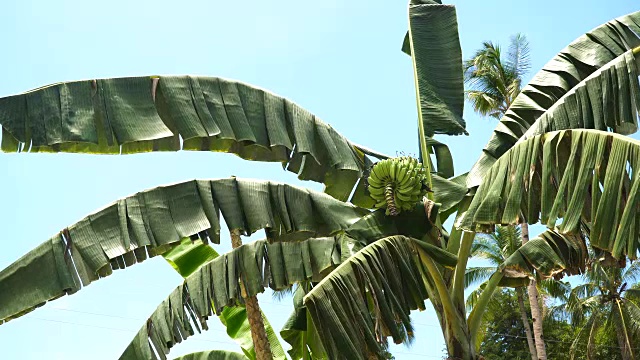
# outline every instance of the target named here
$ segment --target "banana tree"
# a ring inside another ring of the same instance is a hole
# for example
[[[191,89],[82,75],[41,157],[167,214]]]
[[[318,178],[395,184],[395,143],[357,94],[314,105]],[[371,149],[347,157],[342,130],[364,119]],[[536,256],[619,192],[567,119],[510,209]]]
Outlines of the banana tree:
[[[91,283],[156,255],[163,255],[186,278],[151,315],[123,353],[125,359],[164,359],[174,345],[207,326],[207,320],[215,314],[225,322],[234,316],[225,312],[245,305],[253,345],[244,355],[216,352],[187,355],[191,359],[285,356],[269,337],[268,322],[259,325],[261,315],[254,297],[268,287],[279,290],[296,285],[295,311],[283,334],[292,347],[289,353],[292,358],[370,359],[387,357],[387,337],[400,344],[415,335],[408,315],[429,300],[436,310],[450,358],[478,359],[474,344],[482,315],[497,286],[524,286],[530,279],[578,273],[585,269],[588,245],[616,259],[635,258],[638,250],[636,200],[639,189],[637,142],[602,130],[611,130],[626,134],[636,131],[639,89],[634,49],[640,46],[640,13],[631,14],[600,26],[568,46],[544,68],[513,102],[481,157],[469,174],[453,177],[451,157],[444,144],[431,138],[434,134],[465,135],[463,71],[455,7],[434,1],[412,1],[409,5],[409,30],[402,50],[410,55],[416,86],[421,165],[407,159],[392,158],[353,143],[306,110],[284,98],[245,84],[220,78],[155,76],[81,81],[56,84],[0,100],[3,151],[118,154],[183,150],[233,153],[246,160],[278,162],[301,179],[324,183],[324,194],[276,183],[230,179],[193,181],[144,191],[120,200],[67,227],[0,273],[0,321],[7,322],[59,297],[75,293]],[[475,231],[492,231],[496,224],[536,223],[540,219],[551,228],[515,251],[491,277],[470,314],[465,309],[464,280]],[[220,213],[236,246],[231,252],[217,257],[205,244],[220,242]],[[264,230],[266,240],[239,245],[240,237]],[[455,212],[456,226],[448,232],[441,225]]]

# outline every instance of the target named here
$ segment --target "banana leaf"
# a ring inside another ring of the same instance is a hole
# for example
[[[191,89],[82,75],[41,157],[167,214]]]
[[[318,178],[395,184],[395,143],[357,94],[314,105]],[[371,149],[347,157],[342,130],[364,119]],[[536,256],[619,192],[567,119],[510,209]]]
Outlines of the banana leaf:
[[[182,277],[186,278],[198,270],[201,266],[218,257],[219,255],[214,249],[198,240],[194,241],[185,238],[178,246],[162,255]],[[239,305],[234,307],[225,307],[218,317],[225,328],[228,336],[239,344],[248,359],[255,359],[256,357],[250,326],[247,316],[246,310],[243,306]],[[266,333],[270,343],[272,355],[278,359],[286,359],[284,352],[275,332],[264,314],[263,315],[263,320]]]
[[[427,138],[426,143],[429,152],[435,155],[436,160],[436,164],[435,173],[440,176],[447,179],[454,176],[454,166],[452,156],[450,150],[447,145],[436,140],[432,138]]]
[[[617,18],[604,24],[579,37],[546,64],[516,98],[496,128],[478,160],[469,173],[466,185],[471,188],[479,185],[491,166],[523,137],[532,126],[535,128],[526,135],[531,136],[545,131],[569,129],[581,127],[600,130],[609,130],[625,134],[629,134],[637,131],[638,92],[637,65],[628,52],[640,46],[640,11]]]
[[[457,211],[458,206],[468,193],[468,189],[466,186],[466,181],[467,173],[448,179],[432,174],[432,187],[434,199],[435,202],[440,204],[440,208],[439,211],[441,223],[444,223],[450,215]]]
[[[361,248],[383,238],[394,235],[403,235],[420,239],[434,228],[434,224],[437,216],[437,208],[435,208],[430,217],[427,217],[423,204],[417,204],[415,208],[411,211],[404,211],[396,216],[385,216],[385,209],[379,209],[364,216],[352,225],[346,230],[346,234],[349,238],[358,242]]]
[[[323,347],[318,333],[303,302],[303,298],[307,293],[304,288],[305,284],[299,284],[296,289],[293,300],[294,302],[294,311],[288,319],[280,332],[282,338],[292,346],[288,352],[292,360],[304,359],[326,359],[327,355]]]
[[[239,305],[231,307],[225,307],[217,316],[225,327],[228,336],[239,344],[245,355],[251,360],[256,359],[255,349],[245,306]],[[262,316],[266,334],[269,342],[273,359],[285,360],[287,359],[284,351],[275,331],[264,313],[262,313]]]
[[[247,296],[254,296],[264,291],[266,285],[275,290],[281,290],[299,282],[312,280],[318,281],[340,262],[340,247],[336,238],[307,239],[300,242],[280,242],[272,243],[262,240],[243,245],[205,264],[185,279],[153,313],[126,349],[120,358],[124,360],[153,359],[154,350],[163,360],[173,346],[202,329],[208,329],[207,321],[209,317],[222,312],[227,307],[233,307],[242,302],[240,294],[240,278],[245,287]]]
[[[513,147],[493,165],[483,180],[466,215],[458,224],[462,228],[481,231],[493,231],[495,224],[511,225],[526,221],[531,225],[539,221],[563,235],[585,233],[591,246],[609,253],[618,261],[626,257],[633,259],[637,258],[640,230],[639,216],[640,182],[640,142],[617,134],[594,130],[563,130],[536,136]]]
[[[212,350],[210,351],[198,352],[185,355],[174,359],[175,360],[247,360],[247,357],[241,354],[233,352],[217,350]]]
[[[464,97],[462,57],[459,39],[457,19],[455,7],[451,5],[443,5],[438,1],[412,1],[409,5],[409,26],[408,43],[412,59],[418,99],[419,120],[423,122],[426,137],[431,137],[435,134],[444,134],[453,135],[468,134],[465,129],[465,122],[462,117],[463,113]]]
[[[565,275],[573,275],[582,274],[585,270],[589,256],[585,239],[582,234],[562,234],[553,230],[547,230],[522,246],[506,259],[500,266],[500,270],[504,275],[500,286],[522,286],[527,284],[529,278],[536,277],[540,280],[552,277],[559,279]]]
[[[58,152],[112,154],[127,154],[144,152],[189,150],[233,153],[247,160],[279,162],[288,170],[297,174],[300,179],[325,183],[327,192],[339,199],[346,200],[362,173],[366,153],[375,154],[350,142],[331,127],[304,109],[288,100],[264,90],[239,82],[213,77],[171,76],[146,76],[140,77],[86,80],[53,84],[17,95],[0,98],[0,123],[2,127],[2,151]]]
[[[189,238],[218,243],[220,230],[220,211],[230,230],[238,229],[246,235],[264,228],[274,242],[329,236],[343,231],[370,211],[337,200],[325,194],[274,182],[239,180],[232,178],[217,180],[196,180],[144,191],[120,200],[70,226],[0,272],[0,323],[30,311],[46,302],[67,294],[72,294],[94,281],[111,274],[113,270],[125,268],[153,256],[164,253],[179,244],[182,239]]]
[[[384,353],[386,346],[385,338],[390,335],[396,343],[410,340],[414,334],[409,316],[410,310],[425,309],[424,301],[427,297],[427,290],[422,278],[422,270],[413,239],[401,236],[393,236],[372,243],[344,262],[310,291],[303,299],[329,358],[334,359],[342,358],[366,360]]]

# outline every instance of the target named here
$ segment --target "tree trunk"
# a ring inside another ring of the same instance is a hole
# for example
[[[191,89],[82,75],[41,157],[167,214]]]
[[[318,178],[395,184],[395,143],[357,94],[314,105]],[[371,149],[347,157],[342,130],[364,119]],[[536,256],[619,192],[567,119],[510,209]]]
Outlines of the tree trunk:
[[[523,324],[527,340],[528,345],[532,360],[537,360],[537,353],[535,344],[529,323],[526,309],[524,304],[523,295],[523,288],[516,288],[517,299]]]
[[[538,293],[535,280],[531,280],[528,288],[528,292],[533,323],[533,330],[536,348],[537,358],[539,360],[547,360],[546,350],[544,342],[542,325],[543,325],[542,313],[538,297]],[[522,245],[529,241],[528,223],[521,223]]]
[[[273,358],[268,338],[265,329],[261,310],[256,296],[248,297],[242,280],[240,280],[241,290],[242,296],[245,302],[247,317],[250,327],[253,342],[257,360],[270,360]],[[232,230],[231,233],[232,246],[234,249],[242,245],[242,241],[238,230]]]

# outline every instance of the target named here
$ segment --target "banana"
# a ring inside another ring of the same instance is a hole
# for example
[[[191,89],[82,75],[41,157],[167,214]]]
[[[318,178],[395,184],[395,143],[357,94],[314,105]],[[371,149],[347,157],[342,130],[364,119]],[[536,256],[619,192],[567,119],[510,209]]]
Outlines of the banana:
[[[367,181],[369,185],[369,187],[382,187],[384,186],[382,182],[375,176],[371,176],[371,174],[367,179]]]
[[[368,191],[370,196],[375,202],[373,208],[386,208],[386,215],[396,215],[402,211],[412,210],[426,192],[425,184],[426,174],[424,168],[418,160],[409,156],[402,156],[400,157],[387,159],[377,162],[372,168],[367,180],[368,184]],[[387,186],[391,186],[394,191],[390,194],[386,192]]]
[[[395,179],[397,184],[401,184],[403,182],[407,175],[410,169],[406,166],[401,166],[397,168],[397,174],[396,179]]]
[[[389,171],[389,175],[391,181],[395,180],[395,174],[397,165],[397,161],[392,161],[390,162]]]
[[[368,190],[369,190],[369,193],[373,196],[371,197],[377,198],[381,196],[384,196],[384,191],[385,191],[384,187],[372,187],[370,186]]]

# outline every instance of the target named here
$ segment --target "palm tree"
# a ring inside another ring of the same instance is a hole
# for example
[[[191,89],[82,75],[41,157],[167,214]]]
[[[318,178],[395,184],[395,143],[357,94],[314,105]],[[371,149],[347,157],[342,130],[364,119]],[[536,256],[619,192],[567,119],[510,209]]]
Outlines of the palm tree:
[[[605,332],[611,334],[615,334],[622,360],[634,359],[638,350],[636,346],[640,328],[640,274],[640,264],[634,262],[625,268],[615,267],[604,267],[600,261],[594,261],[588,271],[583,275],[584,283],[573,288],[567,287],[563,296],[559,297],[562,302],[551,310],[552,315],[569,319],[573,325],[581,328],[580,336],[572,343],[572,353],[586,340],[588,359],[596,359],[594,352],[596,347],[595,340],[598,333]]]
[[[325,183],[324,194],[273,182],[236,179],[196,180],[143,191],[116,202],[67,227],[0,273],[0,323],[19,317],[46,302],[76,292],[95,281],[156,255],[162,255],[186,278],[150,316],[120,358],[127,359],[164,359],[173,345],[208,327],[207,320],[215,314],[224,322],[238,320],[229,311],[240,309],[267,286],[278,291],[302,283],[286,333],[292,358],[333,358],[365,359],[387,357],[387,338],[399,343],[412,339],[411,310],[424,309],[427,298],[436,310],[450,358],[469,360],[478,358],[474,344],[490,297],[498,286],[523,286],[531,276],[541,278],[582,271],[586,265],[588,244],[618,259],[636,257],[640,242],[635,232],[640,184],[635,154],[640,151],[640,143],[602,130],[635,131],[636,101],[625,101],[640,92],[633,49],[640,44],[640,13],[630,14],[596,28],[561,52],[513,101],[478,162],[468,174],[451,177],[451,157],[445,146],[430,137],[435,134],[465,135],[463,73],[455,7],[430,1],[413,0],[409,5],[409,31],[404,49],[411,57],[416,85],[420,155],[425,164],[407,168],[407,158],[384,161],[387,156],[351,142],[302,107],[267,91],[230,80],[209,77],[149,76],[59,83],[0,100],[3,151],[93,153],[110,154],[184,150],[229,152],[248,160],[278,162],[302,179]],[[541,218],[549,229],[517,249],[490,278],[469,315],[465,309],[464,280],[475,232],[493,232],[496,224],[536,223]],[[244,353],[264,359],[267,340],[274,358],[286,357],[264,321],[264,333],[252,320],[247,327],[253,340]],[[221,216],[233,237],[234,250],[218,256],[208,244],[220,242]],[[238,237],[264,230],[266,239],[240,245]],[[384,201],[375,201],[376,177],[384,180]],[[441,225],[456,212],[456,226],[448,232]],[[571,101],[586,94],[591,101],[576,108]],[[257,305],[251,314],[240,315],[240,324],[257,315]],[[581,57],[574,49],[586,50],[591,56]],[[612,87],[612,70],[616,74],[617,90]],[[573,122],[562,121],[570,109]],[[403,203],[390,213],[397,199]]]
[[[489,42],[483,43],[483,47],[475,53],[471,59],[466,60],[464,64],[465,76],[465,81],[470,88],[466,93],[467,98],[471,103],[475,111],[484,116],[488,116],[500,119],[504,117],[507,111],[520,92],[522,85],[522,78],[528,71],[530,67],[529,51],[529,44],[525,36],[520,33],[512,37],[508,53],[504,58],[500,46]],[[533,322],[536,350],[530,349],[532,359],[546,359],[546,351],[543,339],[542,312],[535,280],[532,280],[528,287],[528,291]],[[526,243],[529,238],[528,224],[522,223],[522,244]],[[524,328],[528,330],[528,324],[525,324]]]
[[[499,266],[504,263],[507,259],[517,251],[521,243],[521,233],[519,228],[514,226],[496,226],[496,232],[487,236],[477,236],[474,242],[471,252],[471,257],[478,257],[489,261],[492,266],[478,267],[468,267],[465,280],[466,287],[482,282],[475,290],[470,293],[467,299],[467,307],[470,311],[474,306],[482,291],[487,286],[487,282],[493,273],[497,271]],[[529,316],[524,304],[524,296],[522,288],[516,288],[515,291],[521,318],[532,360],[537,360],[537,354],[535,345],[529,322]]]
[[[521,90],[523,81],[522,77],[530,70],[530,53],[529,44],[524,34],[517,34],[511,38],[510,46],[506,56],[503,56],[501,47],[491,42],[484,42],[481,49],[477,51],[472,57],[464,62],[465,81],[471,89],[465,91],[468,100],[472,105],[475,111],[484,116],[489,116],[499,120],[503,117]]]

